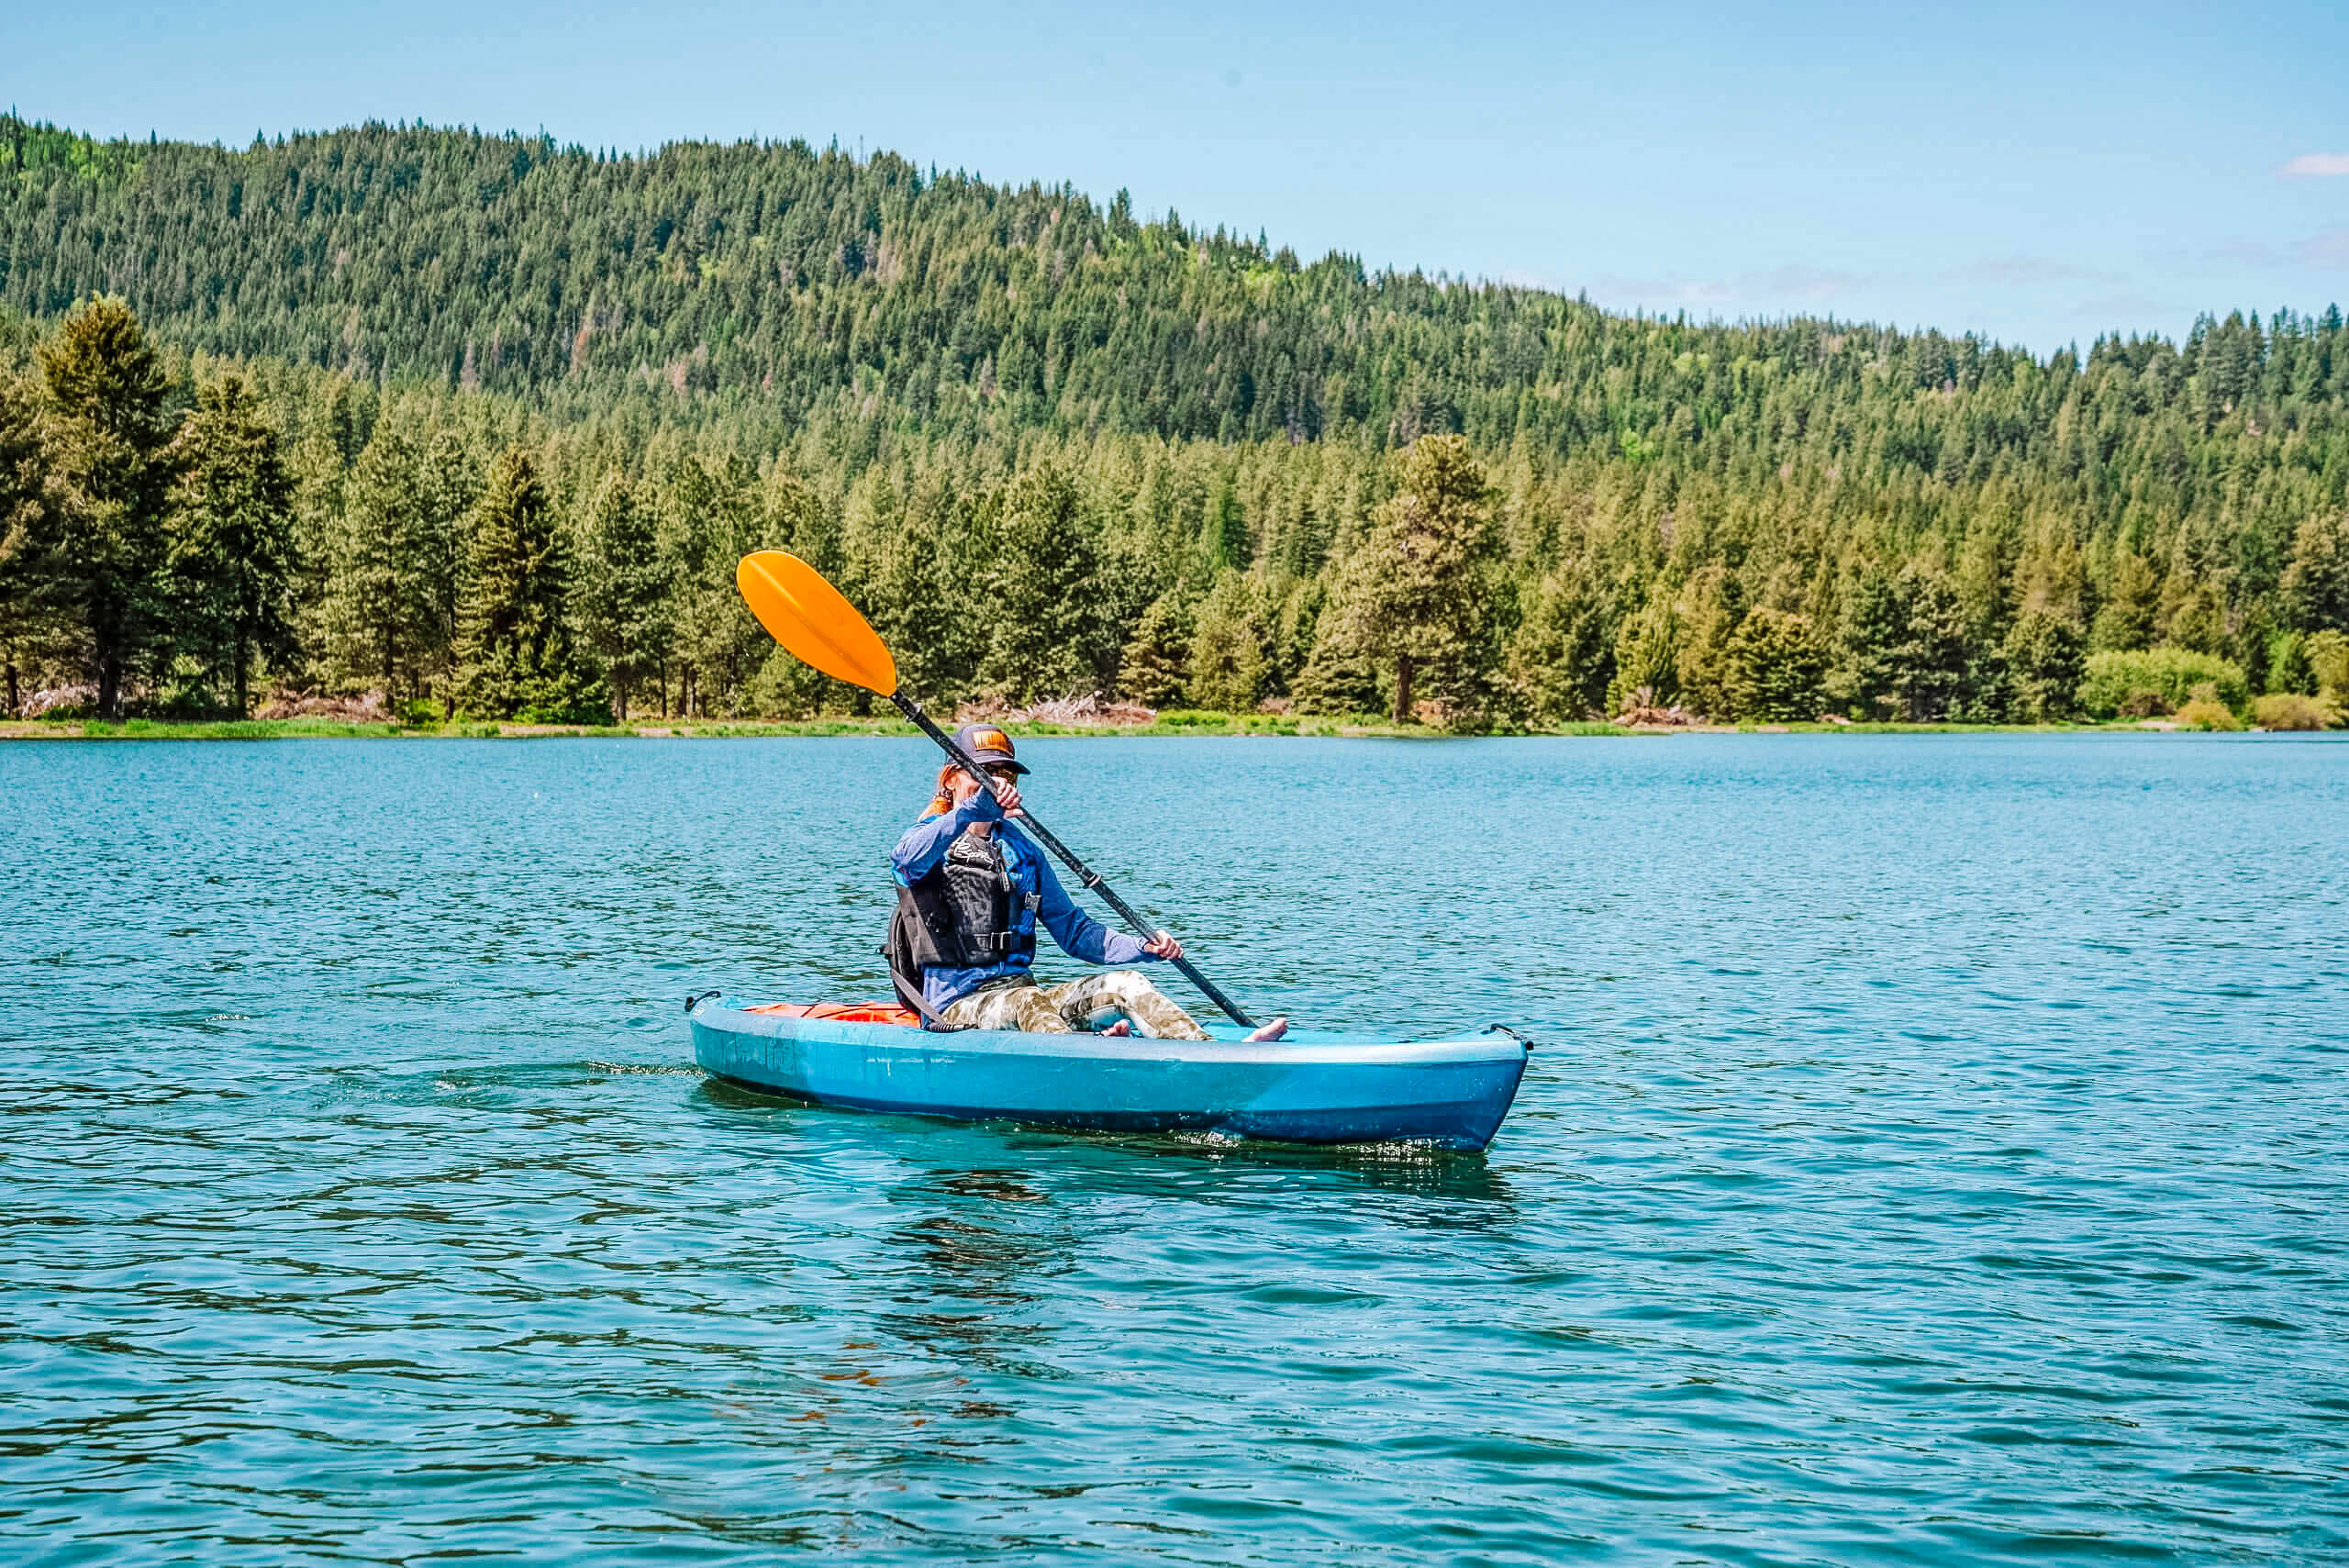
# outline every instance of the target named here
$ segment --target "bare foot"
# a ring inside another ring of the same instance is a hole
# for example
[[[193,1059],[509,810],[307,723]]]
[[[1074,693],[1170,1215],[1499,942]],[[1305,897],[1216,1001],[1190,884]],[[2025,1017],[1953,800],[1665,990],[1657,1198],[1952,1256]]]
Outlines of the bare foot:
[[[1279,1018],[1255,1029],[1245,1037],[1249,1042],[1266,1042],[1279,1040],[1288,1031],[1288,1021],[1284,1018]]]
[[[1130,1020],[1121,1019],[1113,1025],[1099,1032],[1106,1037],[1126,1037],[1133,1033]]]

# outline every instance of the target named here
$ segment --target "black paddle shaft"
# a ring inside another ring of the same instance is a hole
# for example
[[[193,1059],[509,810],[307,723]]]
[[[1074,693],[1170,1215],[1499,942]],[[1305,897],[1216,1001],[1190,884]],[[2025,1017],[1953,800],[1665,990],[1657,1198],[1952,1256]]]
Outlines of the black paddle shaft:
[[[1085,887],[1097,893],[1131,929],[1152,931],[1157,928],[1130,907],[1103,880],[1023,807],[1019,814],[1022,827],[1067,866]],[[889,698],[907,717],[943,749],[964,772],[986,788],[990,780],[984,765],[932,721],[912,699],[898,691]],[[1184,956],[1171,961],[1218,1007],[1244,1028],[1255,1029],[1255,1023]]]

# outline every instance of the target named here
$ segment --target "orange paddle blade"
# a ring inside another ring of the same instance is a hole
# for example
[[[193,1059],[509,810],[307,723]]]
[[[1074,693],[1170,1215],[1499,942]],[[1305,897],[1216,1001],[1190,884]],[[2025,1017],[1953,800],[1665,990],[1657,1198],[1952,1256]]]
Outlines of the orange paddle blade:
[[[886,695],[895,694],[897,684],[893,656],[855,607],[815,569],[788,553],[765,550],[744,557],[738,566],[738,587],[757,619],[788,652],[827,675]]]

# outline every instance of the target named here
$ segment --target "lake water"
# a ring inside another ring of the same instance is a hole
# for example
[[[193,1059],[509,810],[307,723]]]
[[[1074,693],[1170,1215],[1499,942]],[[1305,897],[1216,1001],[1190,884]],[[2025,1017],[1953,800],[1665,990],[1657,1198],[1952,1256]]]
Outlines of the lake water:
[[[0,1535],[12,1562],[764,1562],[802,1552],[959,1561],[1655,1562],[2343,1562],[2349,1526],[2349,746],[2320,740],[2083,736],[1407,741],[1024,741],[1037,811],[1249,1006],[1342,1028],[1431,1034],[1508,1020],[1540,1040],[1517,1108],[1484,1156],[1070,1136],[794,1107],[708,1084],[694,1069],[679,1004],[695,988],[790,999],[881,994],[885,847],[927,795],[934,755],[918,740],[72,743],[0,745]]]

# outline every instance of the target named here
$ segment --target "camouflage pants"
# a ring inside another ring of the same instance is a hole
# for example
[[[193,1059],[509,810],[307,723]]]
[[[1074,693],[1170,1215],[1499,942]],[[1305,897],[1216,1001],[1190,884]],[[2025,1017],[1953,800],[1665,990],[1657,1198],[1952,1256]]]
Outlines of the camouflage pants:
[[[1093,974],[1051,987],[1038,987],[1032,981],[986,988],[956,1000],[940,1013],[946,1023],[983,1029],[1004,1029],[1044,1033],[1065,1033],[1098,1029],[1121,1015],[1131,1022],[1137,1033],[1153,1038],[1203,1040],[1210,1038],[1179,1005],[1161,992],[1139,971],[1122,970]]]

